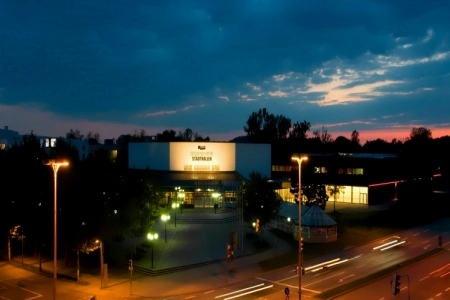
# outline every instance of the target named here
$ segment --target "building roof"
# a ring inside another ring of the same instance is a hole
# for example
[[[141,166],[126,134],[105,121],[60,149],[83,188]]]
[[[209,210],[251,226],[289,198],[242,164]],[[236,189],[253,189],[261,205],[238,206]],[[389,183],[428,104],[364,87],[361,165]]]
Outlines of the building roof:
[[[291,203],[283,201],[281,205],[281,210],[280,208],[279,216],[287,218],[290,218],[293,222],[298,224],[298,204],[294,203]],[[302,206],[302,216],[308,211],[310,207],[308,206]]]
[[[315,205],[312,205],[302,216],[302,225],[316,227],[324,227],[333,226],[337,224],[334,220],[325,213],[319,206]]]
[[[315,205],[310,207],[308,206],[302,206],[302,225],[306,226],[319,227],[324,227],[333,226],[337,224],[334,220],[327,215],[319,206]],[[298,224],[298,204],[285,202],[282,202],[281,208],[279,214],[279,216],[291,219],[294,223]]]

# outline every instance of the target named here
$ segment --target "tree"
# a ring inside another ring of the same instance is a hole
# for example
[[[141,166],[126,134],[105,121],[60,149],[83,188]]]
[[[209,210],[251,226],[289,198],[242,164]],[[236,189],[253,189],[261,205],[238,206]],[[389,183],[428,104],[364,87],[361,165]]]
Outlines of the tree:
[[[184,132],[180,131],[179,131],[178,135],[178,139],[182,141],[186,141],[188,142],[192,141],[194,133],[193,133],[192,129],[188,128],[186,128]]]
[[[247,125],[243,127],[245,132],[246,132],[250,142],[263,143],[271,143],[281,139],[286,139],[289,133],[289,130],[291,126],[291,120],[287,118],[282,115],[276,116],[268,112],[266,108],[262,108],[257,112],[252,112],[247,121]]]
[[[67,134],[66,132],[66,138],[71,139],[83,140],[84,134],[83,136],[79,130],[75,130],[71,129],[70,130]]]
[[[289,133],[289,138],[292,139],[298,139],[296,140],[306,139],[307,137],[307,131],[309,131],[311,126],[311,124],[305,120],[301,123],[297,122],[293,124],[293,128],[292,129]]]
[[[177,141],[176,132],[173,130],[165,130],[161,133],[158,133],[157,136],[157,141],[160,142],[170,142]]]
[[[411,129],[410,138],[412,140],[425,140],[432,139],[432,134],[431,130],[428,129],[423,127],[417,127],[419,128],[413,127],[412,131]]]
[[[327,192],[328,190],[329,195],[334,197],[334,204],[333,202],[334,207],[333,211],[336,212],[336,206],[337,198],[342,190],[345,188],[341,186],[337,186],[335,183],[334,185],[330,186],[327,187]]]
[[[259,219],[259,225],[261,229],[261,237],[262,235],[264,226],[271,220],[278,216],[281,206],[282,199],[277,194],[268,181],[267,176],[263,176],[258,172],[253,171],[249,175],[249,180],[244,181],[243,187],[244,211],[244,218],[247,220],[254,220]]]
[[[359,132],[355,130],[351,133],[351,137],[350,141],[354,144],[360,146]]]
[[[87,141],[90,145],[99,144],[100,140],[100,135],[97,133],[88,132],[88,134],[86,136],[85,141]]]
[[[331,134],[329,134],[327,130],[323,125],[322,128],[317,130],[313,132],[313,136],[321,141],[322,144],[329,144],[333,142],[333,140]]]
[[[77,148],[70,143],[70,139],[68,143],[62,138],[60,137],[56,139],[54,146],[50,150],[49,155],[51,158],[68,160],[72,163],[80,161],[79,160],[79,153]]]
[[[306,197],[306,201],[303,203],[307,206],[310,206],[317,205],[322,209],[324,210],[328,201],[329,197],[326,193],[326,189],[324,185],[320,184],[312,184],[305,186],[302,188],[303,192],[302,194],[305,199]]]

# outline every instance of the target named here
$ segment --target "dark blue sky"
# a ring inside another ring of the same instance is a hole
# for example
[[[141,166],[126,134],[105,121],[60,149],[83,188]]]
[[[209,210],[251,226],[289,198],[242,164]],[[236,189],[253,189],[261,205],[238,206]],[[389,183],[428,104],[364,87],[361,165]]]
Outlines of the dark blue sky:
[[[32,130],[39,135],[60,136],[74,128],[85,134],[90,131],[99,133],[102,140],[144,129],[150,136],[169,128],[177,131],[189,128],[216,141],[227,140],[244,134],[243,127],[252,112],[266,107],[271,114],[288,116],[293,122],[310,121],[313,131],[324,126],[335,138],[340,135],[349,137],[353,130],[359,130],[361,140],[405,138],[413,128],[422,126],[431,129],[434,137],[450,134],[450,1],[388,0],[332,0],[302,1],[258,0],[98,1],[16,1],[0,0],[0,120],[11,129],[24,134]]]

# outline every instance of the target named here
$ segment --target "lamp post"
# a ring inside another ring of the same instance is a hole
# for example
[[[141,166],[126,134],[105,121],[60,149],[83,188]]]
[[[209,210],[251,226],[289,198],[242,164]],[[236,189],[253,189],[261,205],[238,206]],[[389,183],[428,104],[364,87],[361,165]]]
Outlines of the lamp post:
[[[170,215],[166,215],[164,213],[161,217],[161,220],[164,222],[165,226],[165,243],[167,243],[167,222],[170,218]]]
[[[174,214],[175,220],[175,228],[176,226],[176,213],[178,206],[179,208],[179,203],[172,203],[172,209],[174,209],[174,212],[175,216]]]
[[[301,216],[302,211],[301,209],[302,205],[301,172],[301,167],[302,161],[306,160],[309,158],[305,156],[301,156],[297,154],[294,154],[291,159],[297,161],[298,165],[298,198],[299,202],[298,211],[298,241],[299,245],[298,262],[298,273],[299,279],[298,286],[299,290],[298,295],[299,293],[299,299],[301,300],[302,296],[301,284],[302,272],[303,269],[302,264],[302,236],[301,232],[302,228],[301,226],[302,214]]]
[[[47,160],[42,160],[43,165],[51,165],[54,173],[54,255],[53,278],[53,300],[57,299],[56,298],[56,291],[57,269],[57,173],[59,169],[60,166],[67,166],[70,164],[66,161],[64,161],[58,160],[51,159]]]
[[[153,241],[157,239],[159,238],[157,237],[159,237],[157,233],[148,233],[147,238],[151,241],[152,251],[151,255],[152,269],[153,267],[153,250],[154,246]]]
[[[101,270],[100,268],[101,274],[101,290],[103,287],[104,269],[104,257],[103,246],[103,242],[99,240],[96,240],[95,243],[99,244],[100,254]]]

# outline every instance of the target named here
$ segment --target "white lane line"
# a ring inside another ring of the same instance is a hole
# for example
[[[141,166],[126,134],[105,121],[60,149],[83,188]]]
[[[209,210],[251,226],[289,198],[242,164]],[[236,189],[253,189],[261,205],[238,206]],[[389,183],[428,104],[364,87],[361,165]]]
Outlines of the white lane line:
[[[355,274],[352,274],[348,276],[340,279],[339,282],[343,282],[345,279],[355,276]]]
[[[212,292],[214,292],[214,290],[212,290],[210,291],[204,292],[204,294],[208,294]]]
[[[309,291],[310,292],[317,293],[318,294],[322,292],[310,289],[307,289],[303,287],[302,286],[302,290]]]
[[[450,244],[450,242],[448,242],[442,245],[445,246],[449,244]]]
[[[442,295],[442,293],[438,293],[437,295],[436,293],[436,297],[438,297]]]
[[[195,296],[191,296],[187,297],[182,299],[188,299],[195,298]]]
[[[24,300],[37,298],[39,297],[43,297],[43,296],[37,293],[21,287],[17,286],[13,284],[7,283],[9,282],[5,282],[1,280],[0,281],[1,282],[2,282],[9,285],[13,286],[26,291],[36,295],[36,297],[28,298]]]
[[[258,287],[262,286],[266,283],[262,283],[260,284],[259,284],[249,287],[239,290],[224,294],[216,296],[215,298],[217,299],[218,298],[225,297],[229,295],[235,294],[246,290],[252,289]]]
[[[240,294],[230,297],[224,299],[224,300],[228,300],[240,297],[253,293],[273,287],[273,285],[269,285],[271,286],[267,286],[254,290],[244,293]]]
[[[11,299],[1,296],[0,297],[0,298],[8,300],[9,300]]]
[[[420,234],[421,233],[417,233],[412,236],[416,236]]]
[[[450,286],[449,288],[445,289],[445,291],[446,291],[450,290]]]
[[[430,241],[428,240],[421,242],[424,244]]]
[[[427,279],[429,276],[425,276],[425,277],[419,280],[420,281]]]
[[[323,282],[323,280],[326,280],[336,276],[338,276],[345,273],[346,272],[340,272],[340,273],[327,277],[321,279],[317,281],[309,283],[310,284],[302,285],[302,289],[304,286],[308,286],[316,283]]]
[[[405,289],[407,289],[407,287],[404,287],[399,290],[401,291]]]
[[[424,232],[428,232],[430,230],[428,229],[426,230],[424,230]]]
[[[364,264],[356,267],[357,269],[362,267],[366,265],[367,264]]]

